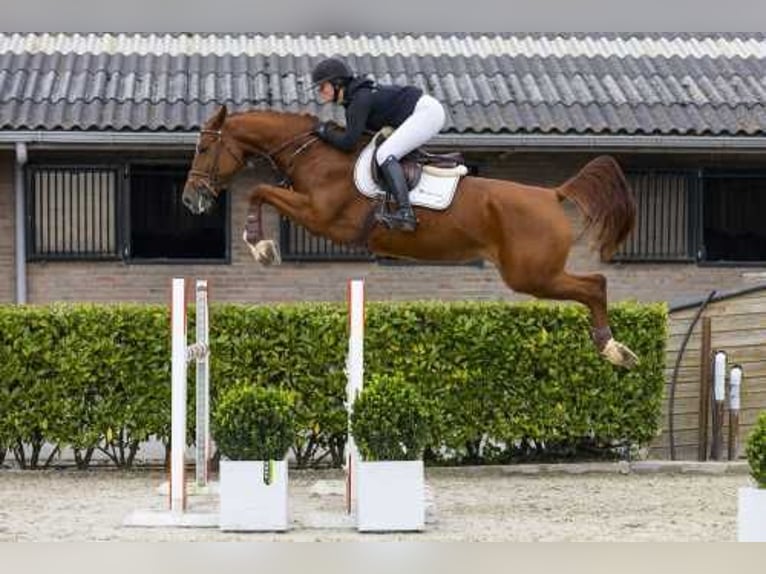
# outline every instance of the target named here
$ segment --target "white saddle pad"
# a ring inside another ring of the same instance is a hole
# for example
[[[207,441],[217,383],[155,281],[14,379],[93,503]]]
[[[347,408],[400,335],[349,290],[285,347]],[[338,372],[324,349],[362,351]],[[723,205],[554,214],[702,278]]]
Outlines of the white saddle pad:
[[[463,164],[454,168],[445,169],[432,166],[425,166],[417,186],[409,192],[410,201],[412,205],[438,210],[444,210],[452,203],[459,179],[469,171]],[[374,143],[370,142],[361,153],[355,165],[354,172],[354,181],[357,188],[363,195],[372,198],[385,195],[385,191],[374,182],[371,171],[372,154],[374,153]]]

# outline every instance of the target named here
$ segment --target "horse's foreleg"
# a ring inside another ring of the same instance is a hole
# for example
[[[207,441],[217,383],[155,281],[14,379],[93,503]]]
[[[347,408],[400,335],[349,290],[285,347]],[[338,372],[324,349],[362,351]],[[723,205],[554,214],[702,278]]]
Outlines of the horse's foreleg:
[[[535,290],[532,295],[553,299],[572,300],[580,302],[590,309],[592,321],[592,338],[599,352],[613,364],[630,368],[638,364],[638,358],[628,347],[613,338],[608,322],[606,288],[606,279],[602,274],[574,275],[562,272],[551,281]]]
[[[310,217],[310,204],[307,198],[291,190],[266,184],[262,184],[257,186],[251,194],[249,201],[249,209],[243,237],[253,256],[257,261],[265,265],[278,265],[281,261],[278,244],[273,240],[263,238],[261,215],[263,203],[270,204],[281,214],[301,224],[305,225]]]

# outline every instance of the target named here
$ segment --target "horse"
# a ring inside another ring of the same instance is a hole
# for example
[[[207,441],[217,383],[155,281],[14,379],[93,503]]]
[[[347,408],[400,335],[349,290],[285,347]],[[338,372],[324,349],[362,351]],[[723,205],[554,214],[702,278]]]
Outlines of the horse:
[[[313,115],[264,110],[230,113],[221,105],[200,131],[194,156],[182,194],[183,204],[193,213],[203,213],[212,207],[233,176],[253,161],[263,159],[286,178],[282,185],[257,184],[250,194],[247,220],[243,236],[256,260],[267,266],[280,260],[276,243],[262,236],[261,207],[265,203],[313,233],[339,243],[365,244],[371,253],[382,256],[434,262],[466,262],[481,259],[493,263],[509,289],[541,299],[570,300],[584,304],[590,311],[592,340],[598,352],[614,365],[632,369],[638,362],[637,356],[625,345],[614,339],[607,318],[607,279],[601,274],[572,274],[564,269],[575,236],[562,202],[570,199],[577,207],[592,238],[591,249],[600,251],[602,260],[609,260],[635,227],[636,203],[618,162],[610,156],[598,156],[558,187],[542,187],[467,175],[461,179],[451,207],[439,212],[415,207],[418,224],[415,232],[390,229],[374,220],[375,202],[357,192],[352,176],[358,149],[346,154],[321,141],[312,131],[318,120]]]

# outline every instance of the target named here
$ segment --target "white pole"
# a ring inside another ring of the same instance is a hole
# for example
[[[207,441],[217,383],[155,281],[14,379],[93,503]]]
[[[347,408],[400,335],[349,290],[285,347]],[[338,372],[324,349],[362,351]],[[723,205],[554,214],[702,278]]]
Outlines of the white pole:
[[[741,403],[741,391],[742,371],[742,367],[738,365],[734,365],[731,370],[730,375],[730,403],[729,407],[731,411],[735,411],[739,412]]]
[[[196,362],[196,466],[196,484],[201,487],[207,486],[208,480],[208,464],[210,452],[209,410],[209,336],[207,280],[197,280],[196,285],[196,344],[202,344],[207,351],[197,355]]]
[[[348,437],[346,445],[347,501],[347,512],[351,514],[353,502],[356,500],[355,485],[356,464],[360,457],[351,432],[350,419],[355,399],[362,390],[364,373],[364,311],[365,307],[364,294],[364,280],[351,280],[348,287],[349,321],[349,348],[347,360],[347,397],[346,404],[349,417]]]
[[[712,459],[717,460],[721,460],[723,451],[723,425],[725,401],[725,389],[726,369],[727,355],[725,351],[719,351],[715,353],[714,364],[714,402]]]
[[[172,336],[172,369],[171,373],[172,385],[171,468],[170,493],[170,507],[172,512],[183,512],[185,508],[185,477],[184,456],[186,445],[187,364],[186,357],[187,338],[186,327],[185,281],[181,278],[174,278],[172,282],[172,301],[171,314]]]
[[[725,399],[725,380],[727,356],[726,351],[719,351],[715,353],[714,372],[714,398],[715,402],[723,402]]]
[[[730,373],[730,377],[729,381],[730,385],[729,406],[729,426],[728,457],[729,460],[737,460],[739,456],[739,422],[741,399],[742,366],[738,365],[733,365]]]

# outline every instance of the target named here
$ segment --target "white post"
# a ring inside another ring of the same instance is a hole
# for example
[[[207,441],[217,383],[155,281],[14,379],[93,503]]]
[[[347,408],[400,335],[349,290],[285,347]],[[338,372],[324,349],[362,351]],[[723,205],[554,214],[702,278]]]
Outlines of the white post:
[[[184,458],[186,443],[187,366],[186,353],[187,347],[185,282],[183,278],[174,278],[172,282],[172,299],[171,314],[172,336],[172,408],[171,417],[172,421],[171,432],[170,507],[172,512],[183,512],[185,508],[185,473]]]
[[[717,351],[714,358],[714,402],[723,402],[725,399],[725,387],[726,369],[727,355],[725,351]]]
[[[728,460],[737,460],[739,456],[739,422],[741,399],[742,366],[738,365],[733,365],[730,374],[729,382],[730,386],[729,403],[729,427]]]
[[[723,447],[723,424],[725,400],[725,384],[727,355],[725,351],[719,351],[715,353],[714,362],[714,386],[713,384],[714,397],[712,458],[717,461],[722,459]]]
[[[346,405],[349,416],[348,438],[346,445],[346,464],[347,486],[346,490],[347,506],[347,512],[351,514],[353,503],[356,499],[355,484],[356,463],[360,458],[351,432],[350,419],[355,399],[362,390],[364,373],[364,280],[350,280],[348,286],[349,328],[349,346],[346,369],[347,368]]]
[[[742,368],[740,365],[733,365],[730,374],[730,403],[729,407],[731,411],[739,412],[741,404],[741,394]]]
[[[206,352],[197,355],[196,362],[196,466],[196,483],[200,488],[208,485],[208,466],[210,455],[209,408],[209,351],[209,334],[207,280],[197,280],[196,285],[196,344],[204,345]]]

